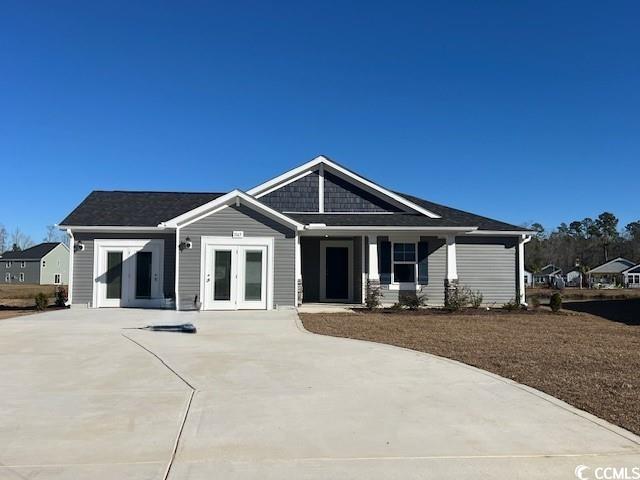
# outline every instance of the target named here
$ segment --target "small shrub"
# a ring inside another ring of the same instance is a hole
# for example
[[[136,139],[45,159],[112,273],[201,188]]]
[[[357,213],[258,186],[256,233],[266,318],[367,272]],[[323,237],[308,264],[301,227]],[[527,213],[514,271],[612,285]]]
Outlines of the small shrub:
[[[66,289],[63,287],[59,287],[56,289],[55,296],[55,305],[59,307],[64,307],[66,303],[68,298]]]
[[[512,311],[519,310],[521,307],[518,301],[514,298],[509,301],[509,302],[506,303],[501,307],[505,310]]]
[[[402,305],[398,302],[392,304],[390,308],[392,310],[400,310],[402,309]]]
[[[561,294],[557,293],[555,293],[551,296],[550,301],[550,307],[553,312],[559,312],[562,307],[562,298]]]
[[[399,294],[399,305],[410,310],[416,310],[421,307],[425,306],[427,299],[425,295],[419,294],[409,293]]]
[[[479,309],[483,302],[483,297],[482,293],[478,290],[474,292],[469,291],[468,296],[469,294],[469,302],[471,306],[475,309]]]
[[[41,311],[45,310],[47,308],[49,300],[46,294],[42,292],[40,292],[34,297],[35,305],[36,310]]]
[[[365,304],[368,309],[373,309],[377,308],[381,306],[381,292],[379,288],[372,287],[368,286],[367,288],[367,292],[365,300]]]
[[[539,309],[540,305],[540,298],[536,295],[530,297],[530,304],[532,308],[536,310]]]
[[[459,287],[449,292],[446,303],[445,308],[451,311],[457,311],[469,305],[470,301],[470,290],[466,287]]]

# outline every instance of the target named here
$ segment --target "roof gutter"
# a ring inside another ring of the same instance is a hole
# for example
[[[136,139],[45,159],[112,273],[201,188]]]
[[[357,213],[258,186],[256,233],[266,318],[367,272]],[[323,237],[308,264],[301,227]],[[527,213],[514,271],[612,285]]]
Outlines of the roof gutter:
[[[157,226],[110,226],[98,225],[100,226],[72,225],[59,225],[59,229],[67,231],[69,230],[78,231],[104,231],[102,232],[115,231],[117,232],[122,231],[141,231],[145,232],[150,231],[162,231],[166,229],[171,229],[172,227],[161,224]]]
[[[316,223],[312,223],[305,226],[305,230],[318,231],[323,231],[327,230],[332,231],[418,231],[441,232],[453,232],[468,233],[476,231],[478,227],[446,227],[414,226],[327,226],[326,224]]]

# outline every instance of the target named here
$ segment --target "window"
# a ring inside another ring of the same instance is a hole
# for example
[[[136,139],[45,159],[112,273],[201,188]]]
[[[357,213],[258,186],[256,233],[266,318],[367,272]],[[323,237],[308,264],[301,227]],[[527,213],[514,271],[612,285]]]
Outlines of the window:
[[[10,273],[6,273],[5,276],[5,281],[6,283],[10,283],[11,281],[11,275]]]
[[[416,243],[393,243],[393,274],[392,283],[414,283],[416,276]]]
[[[25,268],[26,267],[26,263],[25,261],[21,261],[21,268]]]
[[[55,274],[54,277],[54,284],[58,285],[61,284],[61,275],[59,274]]]
[[[42,267],[46,267],[46,262],[44,259],[42,262]]]
[[[9,261],[5,262],[6,269],[7,268],[11,268],[12,264],[12,262],[10,261]]]
[[[19,280],[20,282],[24,282],[24,273],[20,273],[19,276]]]

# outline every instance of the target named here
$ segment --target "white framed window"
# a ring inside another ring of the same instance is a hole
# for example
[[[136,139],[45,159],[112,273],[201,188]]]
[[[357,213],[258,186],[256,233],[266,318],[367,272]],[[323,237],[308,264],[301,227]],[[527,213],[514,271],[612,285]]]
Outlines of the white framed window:
[[[25,268],[26,267],[26,263],[25,261],[21,261],[21,268]]]
[[[392,278],[391,280],[393,284],[410,283],[416,283],[417,271],[417,244],[414,242],[394,242],[392,245]]]
[[[6,273],[5,276],[5,281],[6,283],[10,283],[11,281],[11,273]]]
[[[55,274],[54,275],[54,284],[58,285],[61,284],[61,274],[57,273]]]
[[[5,261],[5,267],[7,268],[11,268],[12,264],[12,262],[11,261],[7,261],[6,263]]]
[[[19,280],[20,282],[24,282],[24,273],[20,273],[19,276]]]

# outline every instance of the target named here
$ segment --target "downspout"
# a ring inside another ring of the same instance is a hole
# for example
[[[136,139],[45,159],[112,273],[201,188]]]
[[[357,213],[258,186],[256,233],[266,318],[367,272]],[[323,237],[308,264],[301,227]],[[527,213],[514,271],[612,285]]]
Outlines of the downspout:
[[[519,301],[520,305],[524,306],[528,306],[526,299],[526,289],[524,283],[524,264],[525,258],[524,245],[529,242],[533,238],[530,236],[523,235],[520,240],[518,246],[518,289]]]
[[[74,273],[73,269],[74,259],[75,246],[74,241],[74,236],[71,229],[66,229],[66,232],[69,238],[69,249],[68,282],[67,301],[65,302],[65,306],[71,306],[72,302],[73,282]]]
[[[179,227],[176,227],[175,234],[175,261],[174,276],[175,274],[174,284],[175,310],[178,311],[180,310],[179,287],[179,266],[180,244],[180,231]]]

